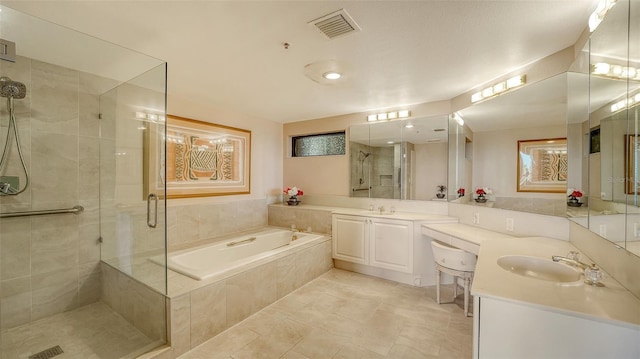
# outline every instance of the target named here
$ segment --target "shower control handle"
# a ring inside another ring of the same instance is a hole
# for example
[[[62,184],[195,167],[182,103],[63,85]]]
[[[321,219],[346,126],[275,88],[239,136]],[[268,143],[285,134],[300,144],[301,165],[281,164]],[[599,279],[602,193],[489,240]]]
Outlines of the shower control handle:
[[[147,223],[148,227],[152,228],[156,228],[157,224],[158,212],[157,208],[158,206],[158,196],[154,193],[150,193],[147,198]],[[153,224],[151,221],[151,203],[152,199],[154,202],[154,207]]]

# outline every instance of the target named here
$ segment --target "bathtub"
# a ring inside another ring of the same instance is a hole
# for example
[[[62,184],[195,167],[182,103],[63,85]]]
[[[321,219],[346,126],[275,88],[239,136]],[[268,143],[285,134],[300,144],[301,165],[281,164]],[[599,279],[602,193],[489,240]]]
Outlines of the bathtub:
[[[268,229],[258,232],[244,235],[222,241],[170,253],[167,256],[167,265],[169,269],[197,280],[205,280],[226,273],[232,273],[239,268],[250,267],[254,264],[258,264],[267,258],[277,256],[282,253],[316,242],[324,237],[320,234],[296,232],[282,229]],[[157,258],[162,262],[162,258]]]

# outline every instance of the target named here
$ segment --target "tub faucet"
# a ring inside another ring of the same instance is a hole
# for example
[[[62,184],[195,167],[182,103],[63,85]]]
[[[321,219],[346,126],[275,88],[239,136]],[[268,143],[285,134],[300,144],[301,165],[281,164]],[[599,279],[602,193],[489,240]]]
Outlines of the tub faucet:
[[[291,227],[292,235],[292,239],[290,240],[294,241],[298,239],[297,233],[302,231],[298,230],[300,229],[297,229],[295,224],[292,224]]]

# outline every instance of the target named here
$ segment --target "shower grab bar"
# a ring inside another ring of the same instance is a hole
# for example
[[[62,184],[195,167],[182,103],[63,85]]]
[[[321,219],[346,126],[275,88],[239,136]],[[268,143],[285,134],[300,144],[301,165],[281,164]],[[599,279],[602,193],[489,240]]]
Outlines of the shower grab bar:
[[[80,206],[81,205],[77,205],[72,208],[62,209],[45,210],[27,211],[22,212],[2,213],[0,214],[0,218],[7,218],[29,216],[33,216],[55,214],[63,214],[68,213],[79,214],[84,211],[84,207]]]
[[[233,246],[244,243],[256,241],[256,237],[251,237],[249,238],[244,240],[236,241],[231,242],[227,243],[227,246]]]

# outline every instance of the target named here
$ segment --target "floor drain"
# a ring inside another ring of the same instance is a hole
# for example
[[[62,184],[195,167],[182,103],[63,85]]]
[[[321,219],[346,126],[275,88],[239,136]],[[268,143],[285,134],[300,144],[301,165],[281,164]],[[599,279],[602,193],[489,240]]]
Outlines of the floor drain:
[[[38,353],[32,355],[27,358],[29,359],[45,359],[52,358],[56,356],[64,353],[60,346],[55,346],[42,351]]]

